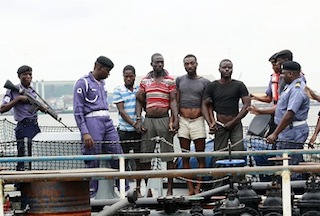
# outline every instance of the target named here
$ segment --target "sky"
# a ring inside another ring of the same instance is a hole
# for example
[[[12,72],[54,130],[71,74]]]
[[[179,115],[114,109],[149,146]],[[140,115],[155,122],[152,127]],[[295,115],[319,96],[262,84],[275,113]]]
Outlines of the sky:
[[[27,64],[33,68],[33,80],[60,81],[66,80],[71,81],[76,80],[93,69],[94,63],[98,56],[103,55],[108,57],[114,62],[115,66],[106,82],[107,90],[112,91],[118,85],[123,84],[122,71],[125,65],[130,64],[134,66],[138,76],[142,76],[152,69],[150,65],[152,53],[161,53],[165,61],[165,67],[171,75],[178,76],[186,74],[183,65],[183,58],[188,54],[194,54],[198,60],[198,75],[210,74],[219,79],[218,65],[221,60],[227,58],[233,61],[234,67],[233,78],[241,80],[248,86],[267,86],[272,70],[268,60],[271,55],[280,50],[289,49],[293,52],[294,60],[300,63],[307,80],[307,84],[316,91],[320,91],[320,87],[318,79],[319,67],[316,63],[319,59],[320,37],[320,0],[312,0],[178,0],[54,0],[0,0],[0,58],[1,84],[8,79],[15,83],[19,82],[16,71],[22,65]],[[0,93],[4,93],[6,89],[0,89]]]

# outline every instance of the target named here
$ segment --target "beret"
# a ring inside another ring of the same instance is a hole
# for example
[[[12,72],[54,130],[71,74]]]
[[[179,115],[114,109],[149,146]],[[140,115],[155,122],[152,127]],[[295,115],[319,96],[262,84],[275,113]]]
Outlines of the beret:
[[[287,61],[283,63],[282,66],[282,70],[284,70],[295,71],[300,72],[301,68],[300,64],[294,61]]]
[[[17,72],[18,74],[19,75],[25,72],[32,71],[32,68],[30,66],[24,65],[20,67],[19,68]]]
[[[115,66],[114,65],[112,61],[108,58],[104,56],[101,56],[97,58],[96,62],[100,63],[102,65],[111,69]]]
[[[282,57],[287,58],[292,60],[292,56],[293,56],[292,52],[289,50],[281,50],[283,51],[279,51],[275,56],[275,58],[281,58],[279,57],[284,58]]]
[[[271,57],[270,57],[268,61],[271,62],[276,62],[276,57],[278,53],[273,54]]]

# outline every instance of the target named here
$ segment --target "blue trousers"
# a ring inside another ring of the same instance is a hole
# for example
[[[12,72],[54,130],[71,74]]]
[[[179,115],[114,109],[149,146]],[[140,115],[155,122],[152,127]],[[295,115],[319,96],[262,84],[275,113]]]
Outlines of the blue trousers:
[[[279,142],[277,142],[277,149],[303,149],[304,147],[304,143],[308,137],[309,132],[309,128],[307,124],[303,125],[302,125],[294,127],[290,127],[283,130],[278,136]],[[291,159],[289,162],[290,165],[297,165],[301,162],[303,162],[303,155],[301,154],[297,154],[293,155],[290,155]],[[291,178],[292,176],[292,180],[301,180],[303,176],[299,173],[292,173]]]
[[[18,155],[16,156],[21,157],[26,156],[24,138],[28,138],[27,145],[27,154],[28,156],[32,156],[32,140],[36,134],[40,133],[40,129],[36,120],[26,119],[25,119],[17,123],[15,130],[15,134],[17,142],[17,151]],[[16,170],[23,170],[25,169],[24,164],[24,162],[18,162],[17,165]],[[29,163],[29,168],[31,171],[31,163]]]
[[[86,124],[90,134],[94,141],[113,141],[110,143],[95,143],[94,147],[90,149],[86,148],[84,144],[82,146],[82,153],[85,155],[109,154],[123,154],[122,148],[119,142],[119,138],[118,133],[115,128],[112,121],[109,117],[105,116],[100,117],[94,117],[86,118]],[[90,192],[91,198],[95,196],[98,190],[98,180],[90,180]],[[90,161],[85,161],[85,166],[88,168],[96,168],[100,167],[100,160],[92,160]],[[118,160],[109,160],[111,167],[115,169],[119,169],[119,164]],[[126,179],[126,190],[130,189],[129,188],[129,184]],[[119,182],[120,181],[116,180],[116,184],[119,190]]]

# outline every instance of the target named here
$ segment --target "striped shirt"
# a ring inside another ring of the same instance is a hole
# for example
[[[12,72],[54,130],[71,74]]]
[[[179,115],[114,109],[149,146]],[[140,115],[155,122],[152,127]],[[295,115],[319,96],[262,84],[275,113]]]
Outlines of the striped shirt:
[[[154,78],[143,78],[140,84],[140,90],[146,94],[146,108],[151,108],[155,107],[160,108],[169,108],[170,106],[170,93],[172,92],[176,92],[176,86],[174,78],[170,76],[165,76],[164,79],[159,82],[159,83],[155,82]]]
[[[113,103],[116,104],[122,102],[124,103],[124,109],[125,111],[130,117],[133,121],[136,121],[136,114],[135,110],[136,104],[136,94],[139,88],[138,85],[134,87],[133,91],[131,91],[123,85],[119,86],[114,89],[113,99]],[[119,130],[124,131],[135,131],[135,128],[130,124],[123,119],[119,112],[118,116],[119,124]]]

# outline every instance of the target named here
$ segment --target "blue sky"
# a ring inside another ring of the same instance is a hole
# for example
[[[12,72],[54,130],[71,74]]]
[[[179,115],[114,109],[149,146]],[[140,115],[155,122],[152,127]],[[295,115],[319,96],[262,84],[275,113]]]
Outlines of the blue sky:
[[[123,0],[119,1],[103,0],[0,0],[0,53],[1,61],[0,68],[3,84],[7,78],[18,83],[16,72],[18,67],[24,64],[30,65],[34,70],[33,80],[75,80],[92,70],[94,62],[99,55],[109,56],[114,61],[115,66],[106,82],[108,91],[112,91],[115,86],[122,83],[122,70],[125,65],[132,64],[136,69],[138,75],[142,76],[151,70],[150,61],[151,55],[156,52],[163,54],[165,61],[165,68],[172,74],[176,76],[186,74],[182,62],[183,57],[190,52],[198,57],[198,74],[212,74],[219,79],[218,66],[221,59],[228,58],[234,62],[234,78],[242,80],[247,86],[266,86],[270,75],[272,71],[268,59],[275,52],[284,49],[292,50],[295,60],[301,64],[309,86],[318,91],[320,90],[318,78],[319,68],[317,64],[319,58],[318,51],[320,47],[320,17],[319,13],[320,1],[314,0],[301,1],[297,0],[213,0],[200,0],[196,1],[182,0],[164,0],[160,1],[146,0]],[[0,94],[6,90],[2,89]]]

